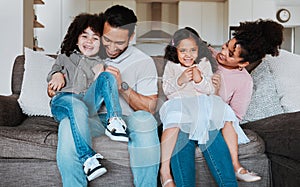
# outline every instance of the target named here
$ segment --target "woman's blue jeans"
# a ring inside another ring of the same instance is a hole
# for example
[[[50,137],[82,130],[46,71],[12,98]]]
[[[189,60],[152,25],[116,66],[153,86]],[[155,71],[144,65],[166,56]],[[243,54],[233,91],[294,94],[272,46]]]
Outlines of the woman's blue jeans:
[[[116,116],[122,116],[122,112],[120,107],[118,91],[117,84],[115,77],[111,74],[107,72],[102,72],[98,77],[88,89],[85,94],[78,94],[63,92],[59,93],[55,96],[53,98],[51,102],[51,111],[55,119],[59,122],[65,118],[69,118],[73,138],[78,156],[82,164],[90,157],[94,155],[95,151],[91,147],[91,138],[82,138],[85,137],[90,137],[90,130],[87,128],[82,128],[82,126],[88,126],[89,123],[88,118],[92,116],[97,116],[97,112],[104,100],[107,109],[107,113],[106,120],[111,117]]]
[[[204,145],[198,145],[200,148],[206,161],[209,168],[218,186],[223,187],[238,187],[237,182],[234,171],[230,154],[229,150],[225,141],[220,131],[216,131],[209,132],[210,139],[208,143]],[[196,177],[195,168],[195,151],[196,145],[194,141],[188,139],[188,134],[180,132],[178,136],[177,142],[175,148],[173,152],[174,153],[171,159],[171,166],[176,186],[185,187],[194,187],[196,183],[195,182],[195,175]]]

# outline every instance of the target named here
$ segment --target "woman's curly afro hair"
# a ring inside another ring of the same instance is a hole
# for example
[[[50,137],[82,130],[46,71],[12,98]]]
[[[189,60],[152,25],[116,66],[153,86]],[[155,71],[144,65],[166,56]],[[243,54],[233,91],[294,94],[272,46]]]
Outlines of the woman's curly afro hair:
[[[282,43],[283,39],[283,26],[275,21],[269,20],[264,20],[260,19],[253,22],[242,22],[238,28],[237,28],[233,34],[234,38],[238,41],[236,44],[240,44],[242,48],[242,52],[239,56],[243,58],[243,62],[247,62],[252,63],[260,60],[265,57],[266,54],[269,54],[273,56],[278,56],[280,47]]]

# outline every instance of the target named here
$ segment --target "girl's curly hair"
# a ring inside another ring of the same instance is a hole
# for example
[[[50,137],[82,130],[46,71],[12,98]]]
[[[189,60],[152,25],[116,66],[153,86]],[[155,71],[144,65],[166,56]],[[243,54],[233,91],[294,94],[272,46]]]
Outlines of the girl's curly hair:
[[[283,39],[283,26],[275,21],[269,20],[264,20],[260,19],[253,22],[242,22],[238,28],[237,28],[233,34],[233,37],[237,40],[236,44],[240,44],[242,48],[242,51],[239,57],[243,58],[243,62],[247,62],[252,63],[260,60],[265,57],[266,54],[269,54],[273,56],[278,56],[280,47],[282,43]]]
[[[79,49],[77,45],[79,35],[83,33],[85,29],[89,28],[90,26],[91,30],[100,36],[102,36],[103,30],[102,24],[103,20],[103,14],[98,14],[100,15],[94,14],[82,13],[78,15],[77,15],[72,22],[69,27],[62,43],[60,52],[65,54],[68,56],[76,50],[79,51]]]
[[[196,59],[195,58],[195,63],[199,63],[201,58],[205,57],[209,60],[212,67],[214,73],[217,69],[217,63],[215,59],[216,58],[213,58],[211,53],[206,44],[200,37],[197,31],[190,27],[186,27],[181,29],[180,29],[175,32],[170,42],[165,49],[165,52],[164,59],[167,60],[171,61],[175,63],[180,63],[179,59],[178,58],[177,47],[182,40],[190,38],[194,39],[195,42],[198,47],[198,55]]]

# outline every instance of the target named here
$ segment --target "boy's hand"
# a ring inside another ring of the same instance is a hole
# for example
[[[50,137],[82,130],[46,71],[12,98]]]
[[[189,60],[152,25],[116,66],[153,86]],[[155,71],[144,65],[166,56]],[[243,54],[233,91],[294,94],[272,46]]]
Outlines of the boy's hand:
[[[55,92],[61,90],[65,85],[65,80],[64,76],[61,72],[57,72],[52,75],[52,79],[49,81],[48,86],[48,94],[51,98],[54,94],[55,96]]]
[[[55,91],[51,89],[49,83],[48,85],[47,92],[49,97],[53,97],[56,93]]]

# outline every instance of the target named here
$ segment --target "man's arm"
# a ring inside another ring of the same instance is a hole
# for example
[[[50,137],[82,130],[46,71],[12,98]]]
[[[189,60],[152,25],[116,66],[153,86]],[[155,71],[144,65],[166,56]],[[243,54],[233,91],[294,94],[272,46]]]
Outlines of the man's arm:
[[[128,90],[123,90],[122,88],[118,90],[120,94],[129,105],[132,108],[136,111],[138,110],[142,110],[147,111],[153,114],[155,112],[158,95],[145,96],[138,93],[133,90],[134,89],[129,88]]]

